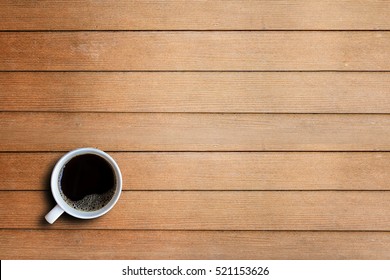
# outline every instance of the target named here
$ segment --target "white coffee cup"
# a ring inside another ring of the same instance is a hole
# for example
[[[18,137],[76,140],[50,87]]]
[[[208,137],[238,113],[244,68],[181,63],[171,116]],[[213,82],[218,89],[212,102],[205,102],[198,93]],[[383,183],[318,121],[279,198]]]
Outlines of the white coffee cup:
[[[113,208],[120,196],[122,188],[122,176],[119,167],[113,158],[103,151],[93,148],[80,148],[69,152],[62,157],[56,164],[51,175],[51,187],[52,193],[57,204],[44,218],[51,224],[55,222],[59,217],[59,216],[65,212],[72,216],[82,219],[89,219],[96,218],[103,215]],[[80,155],[84,155],[89,154],[97,155],[106,160],[106,162],[110,164],[114,173],[115,179],[115,191],[110,201],[103,207],[94,211],[83,211],[74,208],[65,201],[60,192],[60,180],[61,172],[65,165],[73,158]]]

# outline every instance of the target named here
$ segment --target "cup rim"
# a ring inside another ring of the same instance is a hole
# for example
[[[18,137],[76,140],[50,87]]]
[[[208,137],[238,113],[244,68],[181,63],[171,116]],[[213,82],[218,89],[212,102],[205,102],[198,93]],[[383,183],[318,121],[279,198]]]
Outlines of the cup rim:
[[[90,219],[99,217],[105,214],[112,209],[118,200],[120,196],[122,189],[122,176],[119,167],[114,159],[109,155],[105,152],[96,148],[79,148],[68,152],[59,159],[53,169],[51,176],[51,190],[54,198],[57,204],[67,213],[72,216],[82,219]],[[111,200],[104,207],[94,211],[84,211],[75,209],[69,205],[62,197],[60,193],[59,178],[60,172],[65,164],[75,157],[84,154],[92,154],[97,155],[103,158],[110,164],[113,169],[116,179],[116,189],[114,194]]]

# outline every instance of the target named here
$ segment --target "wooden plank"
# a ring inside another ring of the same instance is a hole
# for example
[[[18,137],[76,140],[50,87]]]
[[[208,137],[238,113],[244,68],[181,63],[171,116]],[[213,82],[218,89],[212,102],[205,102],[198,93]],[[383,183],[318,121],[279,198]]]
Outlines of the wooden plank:
[[[291,152],[285,153],[273,152],[259,153],[255,152],[225,153],[216,152],[176,153],[161,152],[157,153],[129,153],[116,152],[110,153],[118,163],[122,172],[125,190],[389,190],[390,172],[390,153],[377,152],[373,153],[363,152],[330,152],[326,153],[316,152]],[[51,172],[56,162],[64,153],[0,153],[0,190],[49,190]]]
[[[2,1],[0,5],[1,30],[189,30],[233,30],[268,30],[287,29],[322,30],[353,29],[361,30],[390,29],[390,22],[388,16],[390,8],[388,1],[357,1],[349,0],[335,1],[331,0],[323,1],[316,0],[302,1],[273,1],[269,0],[255,1],[185,1],[185,3],[181,1],[116,1],[114,6],[111,1],[90,1],[40,1],[36,3],[29,1]]]
[[[8,32],[0,33],[0,70],[8,71],[19,70],[27,71],[42,70],[52,71],[71,70],[144,71],[182,71],[200,70],[227,71],[260,71],[329,70],[346,71],[350,70],[381,71],[390,71],[390,32],[295,32],[290,32]]]
[[[103,217],[93,220],[81,220],[65,215],[58,220],[54,225],[49,225],[43,218],[54,204],[50,192],[36,191],[1,191],[0,196],[0,223],[3,228],[48,229],[108,229],[161,230],[291,230],[384,231],[390,231],[390,193],[386,191],[324,191],[320,192],[306,191],[177,191],[124,191],[118,203],[113,210]]]
[[[0,117],[0,151],[65,151],[80,147],[92,146],[108,151],[296,151],[383,151],[390,150],[390,115],[364,115],[288,114],[213,114],[115,113],[37,113],[1,112]]]
[[[390,232],[273,232],[251,231],[127,231],[91,230],[0,230],[0,256],[1,260],[14,259],[303,259],[388,259],[390,255]]]
[[[161,73],[149,72],[103,72],[0,72],[0,111],[21,111],[108,112],[211,112],[278,113],[390,113],[390,74],[386,72],[290,72],[286,73],[274,72],[205,72],[165,72]]]

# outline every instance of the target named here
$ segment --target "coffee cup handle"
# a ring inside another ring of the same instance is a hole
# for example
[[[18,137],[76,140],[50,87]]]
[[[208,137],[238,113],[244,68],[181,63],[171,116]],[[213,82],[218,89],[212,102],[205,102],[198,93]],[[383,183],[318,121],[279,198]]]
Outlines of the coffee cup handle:
[[[45,217],[46,221],[51,224],[53,224],[64,212],[64,210],[57,204]]]

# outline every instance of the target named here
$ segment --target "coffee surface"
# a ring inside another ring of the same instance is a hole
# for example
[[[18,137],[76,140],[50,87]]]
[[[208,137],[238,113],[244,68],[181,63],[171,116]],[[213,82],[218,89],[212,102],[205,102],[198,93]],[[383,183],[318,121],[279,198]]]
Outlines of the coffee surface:
[[[87,211],[97,210],[107,204],[114,194],[115,188],[115,179],[114,172],[110,164],[100,156],[92,154],[87,154],[74,157],[63,167],[61,176],[60,177],[60,184],[61,194],[66,202],[76,209]]]

